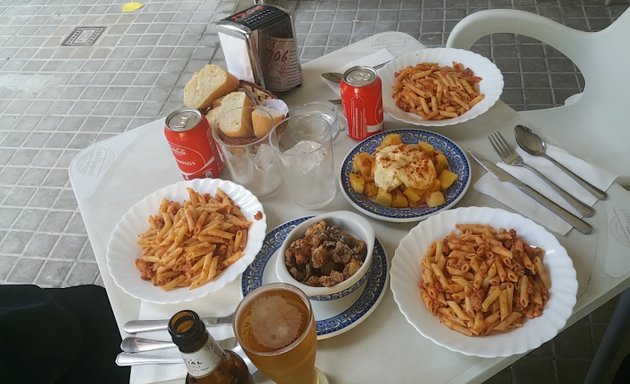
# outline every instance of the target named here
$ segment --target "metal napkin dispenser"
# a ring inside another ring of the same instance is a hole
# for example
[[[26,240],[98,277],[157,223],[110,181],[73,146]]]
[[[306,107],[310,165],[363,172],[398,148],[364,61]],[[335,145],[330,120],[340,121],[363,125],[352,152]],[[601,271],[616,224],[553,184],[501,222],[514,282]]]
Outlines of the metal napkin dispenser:
[[[277,6],[265,4],[260,4],[249,8],[217,22],[216,26],[220,42],[224,55],[228,71],[240,79],[255,83],[272,92],[284,92],[302,84],[302,73],[299,61],[293,21],[289,12]]]

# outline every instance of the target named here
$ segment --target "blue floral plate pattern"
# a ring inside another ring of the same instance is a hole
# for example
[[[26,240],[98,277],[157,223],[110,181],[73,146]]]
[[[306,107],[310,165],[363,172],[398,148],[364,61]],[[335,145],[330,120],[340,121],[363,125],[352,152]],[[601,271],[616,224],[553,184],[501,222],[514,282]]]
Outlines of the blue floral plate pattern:
[[[336,300],[324,302],[311,301],[316,319],[316,329],[319,340],[335,336],[351,329],[367,318],[377,306],[385,293],[389,277],[389,263],[384,249],[377,238],[374,247],[373,259],[370,269],[367,273],[368,277],[365,285],[346,297]],[[265,283],[280,281],[275,273],[274,260],[278,255],[278,251],[284,240],[295,226],[313,216],[309,216],[292,220],[277,227],[268,233],[263,242],[263,246],[253,261],[242,274],[241,283],[241,289],[244,296]]]
[[[406,222],[419,221],[444,210],[451,208],[461,199],[469,187],[471,179],[470,164],[468,158],[459,146],[445,136],[432,132],[416,129],[401,129],[384,131],[364,139],[351,150],[342,163],[340,175],[340,186],[345,197],[355,208],[369,216],[381,220],[395,222]],[[448,160],[452,171],[458,175],[457,179],[444,193],[446,204],[435,207],[424,206],[412,208],[398,208],[386,207],[378,204],[366,196],[355,192],[350,185],[349,175],[352,171],[354,156],[361,152],[374,153],[384,136],[393,133],[400,133],[403,143],[417,143],[421,141],[427,142],[437,149],[441,150]]]

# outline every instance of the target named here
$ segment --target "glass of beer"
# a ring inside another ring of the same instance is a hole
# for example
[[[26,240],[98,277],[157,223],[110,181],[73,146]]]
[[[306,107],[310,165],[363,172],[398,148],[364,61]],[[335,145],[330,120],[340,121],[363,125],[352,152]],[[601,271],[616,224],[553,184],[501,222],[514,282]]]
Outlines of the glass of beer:
[[[317,384],[319,380],[315,364],[317,345],[317,339],[314,316],[309,299],[300,289],[292,285],[283,283],[273,283],[261,286],[246,296],[239,305],[235,313],[234,330],[237,340],[253,363],[268,378],[279,384],[299,383],[310,384]]]

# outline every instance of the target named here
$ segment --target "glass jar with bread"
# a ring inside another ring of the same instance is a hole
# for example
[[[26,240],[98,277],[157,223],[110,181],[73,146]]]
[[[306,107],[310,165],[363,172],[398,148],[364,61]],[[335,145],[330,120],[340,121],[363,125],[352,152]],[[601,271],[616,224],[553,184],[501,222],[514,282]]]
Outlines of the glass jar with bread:
[[[268,143],[268,135],[275,122],[280,121],[284,117],[283,113],[269,107],[254,105],[244,92],[234,92],[224,97],[220,108],[216,115],[211,112],[209,116],[213,136],[225,165],[230,172],[232,180],[246,187],[260,199],[276,192],[282,183],[282,179],[273,150]]]
[[[247,188],[259,198],[267,197],[277,191],[282,182],[273,151],[268,144],[268,135],[272,127],[287,115],[288,109],[285,103],[266,90],[255,84],[240,80],[219,66],[210,63],[194,73],[184,89],[184,104],[190,108],[194,108],[204,113],[209,125],[207,135],[216,145],[221,160],[231,175],[221,175],[231,179]]]

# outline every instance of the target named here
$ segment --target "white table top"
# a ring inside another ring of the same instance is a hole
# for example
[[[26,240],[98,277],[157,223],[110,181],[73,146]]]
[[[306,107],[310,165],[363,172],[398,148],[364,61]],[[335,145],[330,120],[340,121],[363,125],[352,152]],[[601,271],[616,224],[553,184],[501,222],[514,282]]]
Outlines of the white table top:
[[[70,165],[70,177],[104,283],[119,327],[128,320],[159,314],[166,318],[182,307],[170,305],[161,306],[143,303],[127,295],[114,284],[106,265],[106,245],[117,222],[133,204],[155,190],[182,179],[163,134],[163,118],[128,132],[95,144],[80,152]],[[489,359],[466,356],[436,345],[416,332],[405,320],[388,289],[377,309],[363,322],[350,331],[318,342],[317,365],[333,383],[395,382],[399,383],[416,382],[421,377],[425,383],[481,383],[522,356]],[[609,190],[610,199],[596,203],[597,216],[587,219],[595,229],[593,235],[582,235],[574,230],[559,239],[573,260],[579,283],[578,300],[568,324],[575,322],[630,286],[630,258],[626,259],[630,245],[612,224],[615,209],[630,208],[630,194],[618,185],[614,184]],[[321,72],[330,71],[385,47],[395,56],[423,48],[422,44],[406,34],[395,32],[385,32],[333,52],[303,65],[304,84],[284,98],[291,107],[309,101],[336,98],[335,94],[318,78]],[[489,133],[497,130],[506,132],[521,120],[521,115],[499,101],[489,112],[479,118],[461,125],[436,130],[452,139],[463,148],[469,148],[483,154],[490,154],[491,148],[486,138]],[[286,202],[291,201],[284,190],[263,201],[269,230],[294,218],[335,210],[353,210],[340,191],[330,205],[319,211],[308,211]],[[240,298],[240,285],[235,281],[219,292],[185,305],[208,315],[228,313],[235,308]],[[399,241],[416,223],[398,224],[370,219],[391,261]],[[506,207],[474,191],[471,187],[458,206],[477,206]],[[131,383],[151,382],[160,375],[156,367],[133,367]],[[345,154],[357,143],[344,136],[334,143],[337,170]],[[405,126],[386,118],[385,129],[401,128]],[[473,163],[473,183],[483,172]],[[564,148],[570,150],[570,140]]]

